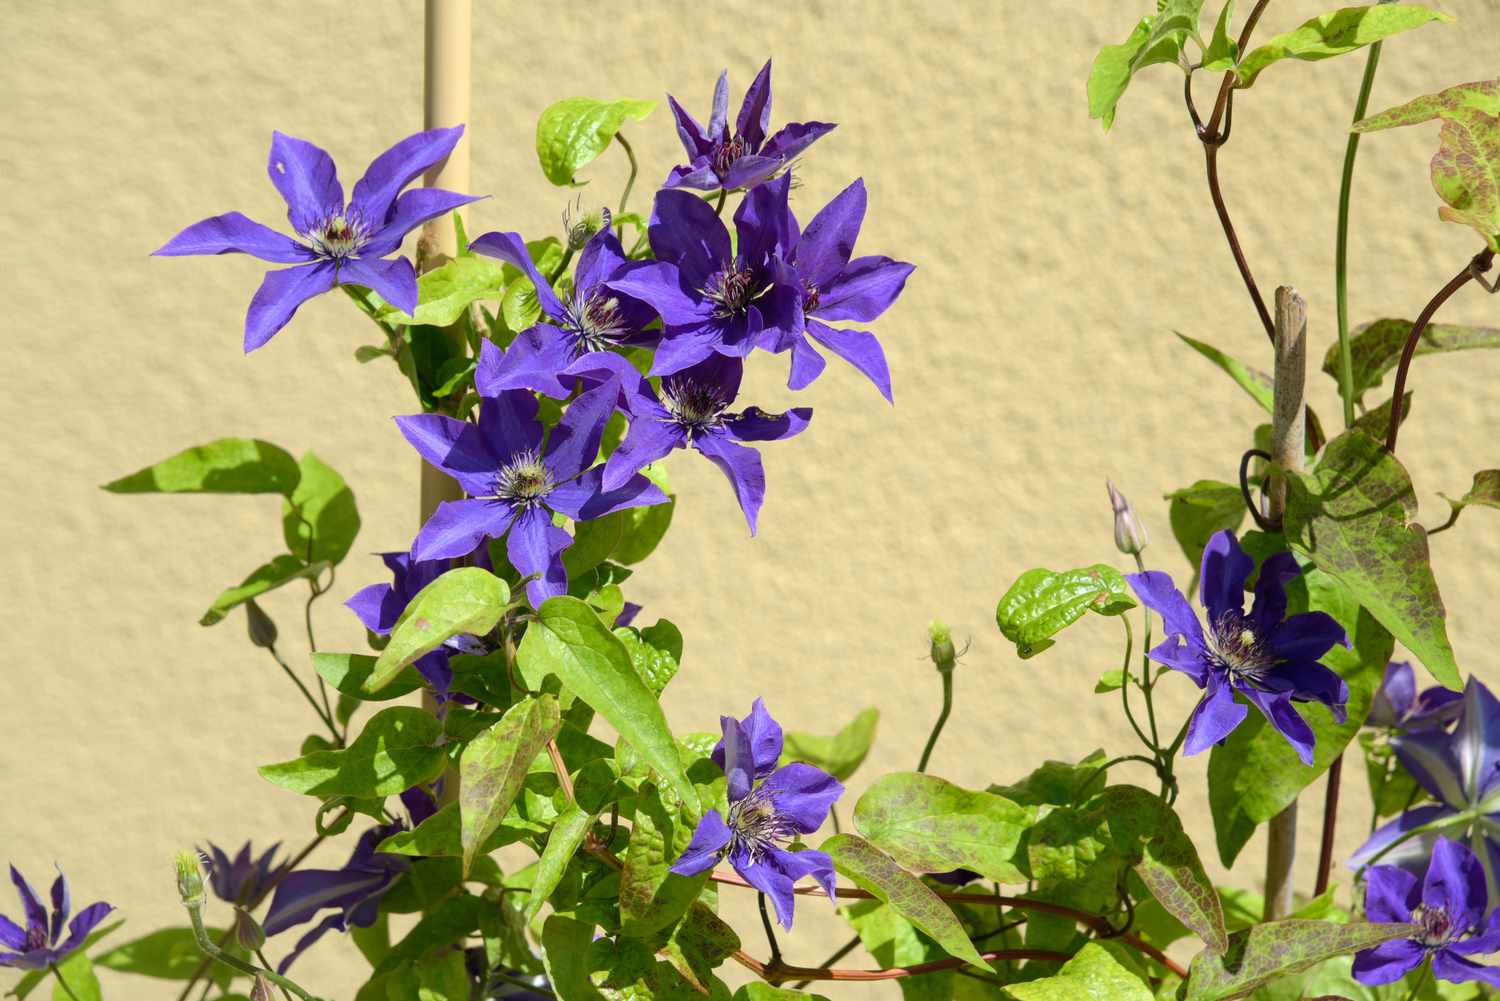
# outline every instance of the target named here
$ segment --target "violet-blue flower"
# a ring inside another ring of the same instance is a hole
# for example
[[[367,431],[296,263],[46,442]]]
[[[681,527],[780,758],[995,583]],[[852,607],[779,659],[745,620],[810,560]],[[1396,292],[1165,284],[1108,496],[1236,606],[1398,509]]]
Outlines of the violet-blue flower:
[[[527,390],[510,390],[482,399],[477,426],[435,413],[396,418],[402,433],[428,462],[457,479],[469,497],[442,503],[422,527],[413,545],[412,558],[422,561],[466,556],[487,539],[507,538],[507,557],[523,576],[540,575],[526,586],[533,606],[567,591],[567,575],[560,555],[574,542],[569,532],[553,524],[552,511],[585,522],[626,508],[666,503],[667,495],[643,476],[631,475],[612,490],[602,487],[603,467],[595,465],[605,424],[614,411],[621,391],[612,381],[584,393],[569,405],[544,444],[536,397]]]
[[[51,915],[40,896],[15,866],[11,864],[10,875],[21,899],[25,922],[25,927],[0,913],[0,966],[32,970],[43,970],[58,963],[82,946],[90,933],[114,908],[108,903],[96,902],[70,918],[72,907],[68,880],[60,869],[51,889]],[[68,933],[66,939],[62,937],[65,925]]]
[[[1395,730],[1412,731],[1445,727],[1458,718],[1462,710],[1463,694],[1440,686],[1432,686],[1417,694],[1414,670],[1409,662],[1393,661],[1387,665],[1382,684],[1375,694],[1367,721],[1368,726]]]
[[[799,762],[777,767],[783,746],[783,730],[767,711],[761,699],[756,699],[749,715],[742,720],[721,716],[722,737],[712,756],[728,777],[727,818],[714,808],[703,816],[687,848],[671,867],[673,873],[690,876],[705,872],[725,857],[744,879],[771,898],[779,921],[787,929],[792,926],[795,882],[811,875],[836,903],[833,861],[826,853],[814,850],[789,851],[783,846],[800,835],[813,833],[821,826],[844,787],[834,777],[811,765]]]
[[[728,230],[708,202],[686,191],[658,191],[647,233],[656,260],[610,281],[608,287],[649,304],[663,318],[663,337],[654,357],[652,375],[663,375],[682,370],[716,353],[742,358],[758,346],[772,348],[802,331],[801,290],[781,276],[779,260],[792,250],[795,223],[787,205],[789,176],[750,190],[735,213],[737,240],[732,246]]]
[[[252,843],[247,841],[232,859],[216,845],[209,843],[209,852],[203,854],[209,859],[208,872],[210,886],[217,897],[228,903],[249,907],[258,902],[286,866],[275,864],[275,856],[281,844],[277,843],[257,857],[252,857]]]
[[[738,394],[744,365],[739,359],[713,354],[692,366],[663,377],[659,399],[645,379],[637,379],[632,391],[625,395],[624,408],[631,418],[628,433],[604,465],[603,488],[610,491],[629,481],[641,469],[678,448],[693,447],[720,468],[733,487],[753,536],[765,491],[765,475],[759,452],[742,443],[790,438],[806,428],[812,416],[812,408],[794,408],[782,414],[770,414],[753,407],[737,414],[727,410]]]
[[[1318,660],[1336,644],[1349,645],[1344,629],[1326,612],[1308,612],[1287,617],[1286,582],[1300,575],[1301,569],[1292,553],[1282,551],[1266,558],[1260,568],[1252,611],[1244,612],[1244,586],[1255,566],[1231,532],[1222,530],[1211,537],[1202,555],[1200,598],[1208,619],[1206,631],[1168,574],[1155,570],[1126,576],[1140,601],[1163,618],[1167,639],[1149,652],[1151,659],[1187,674],[1205,693],[1190,717],[1182,753],[1193,755],[1224,739],[1245,719],[1249,709],[1234,697],[1237,693],[1256,706],[1274,728],[1284,736],[1305,764],[1312,764],[1315,735],[1292,703],[1318,700],[1329,708],[1337,722],[1346,719],[1347,683]]]
[[[870,332],[830,327],[826,321],[870,322],[879,317],[898,297],[915,266],[882,256],[851,257],[866,209],[866,191],[860,178],[831,200],[802,231],[784,265],[791,270],[781,280],[800,290],[804,328],[786,333],[773,350],[792,352],[788,388],[801,389],[815,381],[827,363],[809,341],[814,341],[841,357],[870,379],[888,400],[892,399],[889,369],[879,341]]]
[[[709,125],[706,131],[671,95],[667,95],[679,135],[690,162],[672,169],[663,187],[684,187],[705,190],[750,188],[771,177],[820,137],[835,128],[834,124],[814,122],[788,124],[767,139],[772,101],[771,64],[769,58],[746,92],[732,132],[728,126],[728,70],[722,71],[715,88]]]
[[[520,234],[495,232],[482,235],[470,243],[471,250],[504,260],[523,271],[534,285],[543,320],[519,334],[504,352],[486,340],[475,385],[482,396],[508,389],[527,388],[557,399],[567,399],[574,387],[568,369],[585,356],[619,347],[655,343],[660,332],[644,330],[657,316],[651,307],[610,287],[607,283],[645,264],[628,260],[615,234],[606,227],[590,238],[581,251],[566,301],[559,299],[550,282],[537,270]]]
[[[1423,870],[1437,840],[1444,835],[1466,840],[1486,871],[1490,897],[1500,904],[1500,703],[1484,684],[1471,677],[1464,690],[1458,722],[1451,734],[1441,729],[1428,729],[1393,737],[1390,744],[1399,761],[1437,802],[1409,810],[1380,828],[1351,857],[1349,865],[1355,869],[1378,862],[1416,872]]]
[[[1397,866],[1375,866],[1369,870],[1365,901],[1366,919],[1375,922],[1411,923],[1416,930],[1412,938],[1394,940],[1356,954],[1353,965],[1354,978],[1363,984],[1373,986],[1395,982],[1430,958],[1435,977],[1452,983],[1481,982],[1500,988],[1500,969],[1481,965],[1468,958],[1500,950],[1500,907],[1486,915],[1489,901],[1483,869],[1474,855],[1463,844],[1441,837],[1434,845],[1424,879]]]
[[[312,143],[274,131],[268,166],[269,176],[288,206],[288,217],[297,240],[235,212],[208,218],[184,229],[154,253],[169,256],[245,253],[273,263],[296,265],[268,273],[252,300],[245,321],[244,346],[247,353],[263,345],[289,321],[301,303],[338,285],[366,286],[407,314],[419,303],[414,268],[404,257],[386,260],[412,229],[479,197],[430,188],[401,191],[426,170],[446,158],[463,134],[462,126],[417,133],[402,140],[373,160],[346,203],[331,156]]]

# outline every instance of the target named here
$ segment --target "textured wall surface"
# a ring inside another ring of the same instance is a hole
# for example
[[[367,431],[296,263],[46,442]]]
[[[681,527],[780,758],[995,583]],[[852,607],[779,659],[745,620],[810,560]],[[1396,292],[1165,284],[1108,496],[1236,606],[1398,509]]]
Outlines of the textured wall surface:
[[[477,192],[470,229],[553,233],[569,193],[548,186],[534,162],[533,122],[550,101],[571,95],[678,97],[701,116],[721,66],[737,96],[767,55],[776,57],[774,120],[840,122],[807,156],[794,203],[803,220],[860,173],[872,195],[860,247],[918,263],[903,299],[878,325],[896,380],[895,408],[840,363],[797,399],[819,410],[809,435],[764,449],[770,487],[758,537],[752,540],[719,473],[683,452],[670,465],[683,500],[670,538],[629,584],[630,596],[686,633],[686,667],[665,698],[673,727],[706,730],[762,693],[788,727],[830,731],[867,703],[882,710],[879,741],[862,778],[912,766],[937,708],[938,682],[924,660],[924,623],[938,615],[974,641],[958,675],[959,703],[932,770],[971,787],[1017,778],[1039,760],[1131,746],[1115,700],[1091,695],[1095,677],[1118,662],[1118,626],[1086,621],[1040,659],[1021,663],[993,627],[994,601],[1021,569],[1115,560],[1103,480],[1109,474],[1146,512],[1152,564],[1184,574],[1158,495],[1204,477],[1229,480],[1258,412],[1250,401],[1171,335],[1180,329],[1268,368],[1269,352],[1213,218],[1175,72],[1159,66],[1136,80],[1109,136],[1087,118],[1083,85],[1096,48],[1125,37],[1141,4],[1078,2],[570,4],[551,9],[476,0],[473,170]],[[211,630],[194,624],[211,597],[279,549],[277,504],[264,498],[112,497],[97,485],[186,446],[223,435],[253,435],[318,453],[350,480],[365,518],[360,551],[405,548],[415,528],[417,463],[389,418],[409,410],[408,388],[392,366],[355,364],[351,352],[372,334],[337,295],[311,302],[267,349],[244,358],[239,328],[262,268],[247,258],[152,260],[146,255],[183,225],[232,208],[277,225],[283,209],[262,168],[273,127],[328,147],[350,185],[371,155],[421,126],[422,4],[232,0],[208,4],[86,1],[8,18],[2,50],[0,281],[9,315],[0,397],[6,665],[0,707],[0,855],[42,879],[54,859],[68,868],[78,899],[115,902],[137,934],[180,918],[166,861],[176,847],[205,840],[301,843],[310,833],[310,803],[261,782],[252,765],[291,757],[310,719],[271,660],[245,642],[240,615]],[[1262,288],[1295,282],[1311,302],[1314,351],[1333,340],[1332,249],[1342,137],[1363,61],[1358,58],[1275,66],[1238,101],[1233,141],[1222,154],[1225,189]],[[1353,317],[1411,316],[1477,246],[1473,232],[1437,222],[1427,172],[1435,126],[1367,138],[1354,195]],[[1413,419],[1401,442],[1430,524],[1474,469],[1500,465],[1492,414],[1498,357],[1422,361]],[[1495,0],[1437,0],[1463,23],[1425,28],[1388,46],[1372,107],[1494,73]],[[1493,512],[1477,511],[1433,545],[1461,666],[1498,682],[1492,635],[1500,552]],[[316,621],[325,648],[357,649],[362,633],[336,602],[384,574],[374,557],[350,558]],[[346,940],[330,940],[300,966],[313,990],[345,998],[361,964]],[[629,133],[647,170],[637,206],[680,152],[665,106]],[[847,934],[818,901],[804,899],[788,959],[815,964]],[[782,358],[755,363],[746,397],[775,410],[788,404]],[[1182,808],[1208,856],[1212,845],[1199,759],[1187,764]],[[584,198],[615,200],[625,172],[615,151],[589,170]],[[1442,313],[1450,322],[1496,322],[1498,300],[1467,290]],[[1351,848],[1366,825],[1361,769],[1353,768],[1340,845]],[[1321,2],[1279,0],[1264,18],[1263,37],[1319,12]],[[290,589],[267,600],[297,661],[300,603]],[[176,995],[154,982],[107,974],[108,997],[125,1001]],[[1175,724],[1193,703],[1192,684],[1176,676],[1164,686],[1164,714]],[[1312,372],[1311,398],[1329,423],[1338,420],[1334,383]],[[745,899],[730,906],[753,951],[765,949]],[[1308,803],[1300,875],[1309,884],[1317,810]],[[1262,851],[1255,842],[1235,879],[1255,885]],[[840,998],[895,996],[885,986],[827,991]],[[347,842],[316,856],[337,864]]]

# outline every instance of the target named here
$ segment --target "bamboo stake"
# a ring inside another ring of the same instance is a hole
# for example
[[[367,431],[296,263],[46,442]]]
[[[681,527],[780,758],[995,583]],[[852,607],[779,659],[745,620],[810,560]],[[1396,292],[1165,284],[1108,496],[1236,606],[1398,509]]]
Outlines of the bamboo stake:
[[[1280,524],[1286,510],[1287,484],[1284,472],[1299,472],[1304,464],[1306,433],[1304,397],[1306,361],[1307,303],[1292,286],[1280,286],[1275,295],[1275,369],[1272,448],[1273,465],[1268,486],[1268,516],[1273,523]],[[1296,846],[1297,804],[1296,800],[1270,821],[1268,832],[1265,901],[1265,920],[1274,920],[1285,916],[1293,910],[1293,875]]]

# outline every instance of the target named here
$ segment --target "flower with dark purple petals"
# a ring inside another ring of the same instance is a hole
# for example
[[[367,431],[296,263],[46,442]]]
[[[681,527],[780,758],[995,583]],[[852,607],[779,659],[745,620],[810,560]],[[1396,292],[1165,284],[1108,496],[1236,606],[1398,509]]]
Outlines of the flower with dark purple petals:
[[[574,542],[569,532],[553,524],[552,511],[582,522],[628,508],[668,502],[665,494],[642,475],[627,476],[612,490],[602,486],[604,467],[595,465],[605,424],[619,401],[620,390],[612,380],[585,393],[570,403],[544,443],[536,397],[528,390],[510,390],[482,399],[477,426],[436,413],[395,418],[403,434],[426,460],[458,481],[469,497],[442,503],[419,531],[411,555],[419,562],[467,556],[486,540],[506,537],[509,560],[523,576],[539,575],[526,586],[533,606],[567,591],[567,575],[560,555]]]
[[[1397,866],[1375,866],[1368,871],[1365,903],[1366,919],[1373,922],[1410,923],[1416,932],[1411,938],[1397,939],[1355,954],[1353,976],[1362,984],[1374,986],[1396,982],[1430,957],[1432,973],[1439,979],[1454,983],[1479,982],[1500,988],[1500,969],[1481,965],[1468,958],[1500,950],[1500,907],[1486,915],[1489,900],[1484,872],[1477,858],[1463,844],[1440,837],[1436,842],[1423,879]]]
[[[765,476],[759,453],[742,443],[790,438],[806,428],[812,416],[812,408],[795,408],[781,414],[770,414],[753,407],[737,414],[728,410],[738,393],[744,365],[740,359],[714,354],[692,366],[662,377],[660,398],[645,380],[638,380],[622,405],[630,418],[629,432],[604,465],[603,488],[610,491],[627,482],[641,469],[678,448],[692,446],[722,470],[733,486],[753,536],[765,491]]]
[[[67,956],[82,946],[90,933],[114,908],[109,903],[97,902],[85,908],[69,920],[72,909],[70,890],[67,878],[60,870],[51,888],[51,914],[36,891],[15,866],[11,864],[10,875],[20,897],[25,919],[24,927],[0,913],[0,966],[31,970],[43,970],[59,963]],[[68,935],[62,938],[65,925]]]
[[[1432,686],[1417,694],[1414,670],[1409,662],[1392,660],[1387,666],[1382,684],[1375,694],[1367,721],[1368,726],[1405,731],[1444,728],[1458,718],[1462,710],[1463,694],[1440,686]]]
[[[252,858],[252,843],[247,841],[232,860],[223,850],[210,842],[208,853],[199,852],[209,860],[208,869],[209,883],[216,896],[227,903],[244,906],[253,906],[286,866],[275,864],[275,856],[280,846],[279,842],[257,857]]]
[[[1351,869],[1379,862],[1420,874],[1441,835],[1465,839],[1486,871],[1490,898],[1500,903],[1500,703],[1484,684],[1471,677],[1463,691],[1459,721],[1451,734],[1435,727],[1392,737],[1391,747],[1401,764],[1437,802],[1407,811],[1380,828],[1350,858]]]
[[[678,133],[690,162],[672,169],[663,187],[669,188],[684,187],[706,190],[750,188],[773,176],[819,138],[835,128],[834,124],[815,122],[789,124],[767,139],[772,101],[770,59],[746,91],[733,131],[728,128],[728,70],[722,71],[716,85],[708,130],[704,129],[669,93],[667,97],[676,121]]]
[[[801,389],[814,382],[827,363],[810,342],[817,343],[847,361],[873,382],[889,402],[892,398],[890,376],[883,350],[874,335],[865,331],[836,328],[824,321],[870,322],[879,317],[898,297],[915,266],[883,256],[851,257],[866,208],[866,194],[862,179],[853,182],[822,209],[802,232],[784,266],[791,270],[781,280],[800,290],[804,327],[785,336],[774,350],[792,352],[788,388]]]
[[[1337,722],[1345,721],[1348,687],[1341,677],[1317,661],[1336,644],[1350,645],[1343,628],[1327,613],[1311,612],[1287,616],[1286,582],[1302,573],[1293,554],[1283,551],[1266,558],[1260,569],[1251,612],[1243,611],[1244,586],[1254,567],[1253,559],[1242,550],[1233,534],[1226,530],[1212,536],[1203,552],[1200,577],[1200,598],[1208,619],[1206,630],[1167,573],[1149,570],[1126,578],[1143,604],[1163,617],[1167,639],[1149,652],[1152,660],[1187,674],[1205,693],[1190,717],[1182,753],[1197,754],[1224,739],[1245,719],[1249,709],[1235,698],[1236,692],[1254,705],[1287,740],[1305,764],[1312,764],[1315,734],[1293,706],[1293,702],[1319,701],[1328,707]]]
[[[962,868],[937,873],[929,873],[928,878],[945,885],[954,886],[963,886],[982,877],[978,872]]]
[[[413,134],[374,159],[346,202],[333,161],[325,151],[309,142],[274,131],[268,166],[269,177],[286,202],[295,239],[233,212],[205,219],[181,231],[154,254],[172,256],[246,253],[272,263],[296,265],[268,273],[251,302],[245,323],[244,346],[247,353],[263,345],[288,322],[303,301],[343,284],[367,287],[407,314],[417,308],[418,292],[413,266],[404,258],[382,259],[396,250],[411,229],[479,198],[432,188],[401,191],[425,171],[446,158],[463,134],[462,125]]]
[[[711,756],[728,777],[728,818],[715,809],[705,813],[685,850],[670,870],[685,877],[704,873],[726,856],[739,875],[772,899],[779,922],[788,929],[792,928],[795,882],[808,875],[815,879],[835,903],[836,888],[831,857],[817,850],[788,851],[783,845],[803,834],[811,834],[821,826],[844,787],[836,779],[812,765],[796,762],[777,768],[783,745],[782,727],[769,715],[761,699],[755,699],[750,716],[738,721],[728,716],[721,717],[722,738]]]
[[[482,235],[470,243],[470,250],[504,260],[523,271],[534,285],[543,317],[542,321],[521,332],[504,352],[487,341],[475,383],[481,395],[493,395],[505,389],[527,388],[561,400],[572,394],[573,382],[567,370],[583,357],[617,347],[655,343],[660,333],[644,331],[657,315],[649,306],[608,286],[609,282],[645,265],[627,260],[617,237],[607,227],[592,236],[582,250],[565,300],[558,297],[549,281],[538,272],[520,234],[493,232]]]
[[[795,243],[795,221],[787,205],[789,176],[751,189],[735,212],[737,239],[732,245],[727,227],[708,203],[687,191],[663,190],[657,193],[647,234],[656,259],[610,281],[609,287],[648,304],[661,316],[664,326],[651,371],[654,376],[675,373],[716,353],[742,358],[758,346],[773,349],[803,331],[802,290],[790,281],[781,262]]]

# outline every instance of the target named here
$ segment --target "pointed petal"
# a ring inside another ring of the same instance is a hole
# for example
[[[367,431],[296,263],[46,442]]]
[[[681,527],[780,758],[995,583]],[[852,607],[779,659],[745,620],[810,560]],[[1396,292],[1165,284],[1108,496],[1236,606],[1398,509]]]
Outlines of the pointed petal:
[[[679,271],[679,285],[689,289],[700,290],[707,286],[709,279],[728,264],[732,257],[728,230],[708,202],[689,192],[669,189],[657,192],[648,229],[649,242],[657,260],[672,263]],[[627,288],[621,289],[646,301],[650,299]]]
[[[546,497],[546,504],[554,510],[578,521],[593,520],[624,509],[667,503],[670,498],[657,486],[643,475],[632,475],[616,488],[607,491],[602,487],[605,467],[595,466],[574,479],[558,486]]]
[[[339,283],[357,285],[372,289],[384,299],[405,313],[410,314],[417,308],[419,295],[415,273],[410,261],[403,257],[384,260],[372,256],[344,260],[339,266],[338,275]]]
[[[678,425],[650,417],[640,417],[632,420],[627,435],[606,462],[602,476],[602,488],[612,490],[623,485],[644,467],[664,457],[674,449],[684,446],[687,433]]]
[[[751,860],[747,853],[739,852],[730,857],[736,870],[744,879],[771,899],[779,923],[788,931],[792,926],[795,900],[792,880],[777,867],[764,860],[758,863]]]
[[[380,888],[391,879],[391,873],[363,868],[346,868],[338,870],[299,870],[288,875],[278,886],[262,925],[267,936],[272,936],[311,919],[317,911],[327,908],[346,909]]]
[[[522,390],[505,390],[492,397],[483,397],[480,411],[479,428],[491,452],[500,459],[507,460],[525,451],[539,451],[542,445],[543,429],[538,419],[539,403],[532,393]]]
[[[690,159],[706,155],[712,150],[712,145],[702,127],[684,107],[669,93],[667,99],[676,124],[678,135],[687,154]]]
[[[743,724],[731,716],[721,716],[721,738],[713,753],[713,758],[724,772],[728,781],[728,801],[734,803],[743,800],[751,791],[755,775],[754,753],[749,734]]]
[[[440,128],[417,133],[402,140],[375,158],[355,185],[351,194],[350,207],[372,225],[379,226],[384,223],[399,193],[421,174],[447,157],[463,135],[464,125]]]
[[[759,152],[762,156],[775,158],[785,162],[793,159],[818,139],[835,129],[836,124],[813,121],[802,123],[789,123],[768,139]]]
[[[1487,922],[1479,933],[1461,941],[1448,945],[1449,950],[1460,955],[1488,955],[1500,950],[1500,907],[1496,907],[1491,913]]]
[[[766,710],[762,697],[753,701],[751,713],[738,723],[748,739],[755,778],[764,778],[774,772],[783,750],[783,732],[781,726]],[[722,738],[712,752],[710,757],[721,769],[725,769],[725,746]]]
[[[335,283],[335,267],[331,262],[321,262],[268,272],[251,302],[246,317],[244,336],[244,350],[248,353],[262,346],[289,321],[301,304],[311,297],[331,290]]]
[[[1376,986],[1394,982],[1419,966],[1427,955],[1420,945],[1410,939],[1399,939],[1384,943],[1372,949],[1356,953],[1353,965],[1354,976],[1361,984]]]
[[[574,273],[574,287],[581,290],[589,290],[601,284],[630,263],[626,257],[624,249],[614,231],[606,226],[589,239],[579,254]]]
[[[1439,950],[1433,957],[1432,968],[1434,975],[1441,980],[1455,983],[1474,982],[1484,983],[1496,988],[1500,988],[1500,967],[1482,965],[1455,953],[1452,948]]]
[[[359,619],[366,629],[379,635],[387,634],[394,625],[395,618],[399,618],[399,610],[394,617],[388,615],[388,603],[392,606],[399,603],[390,584],[374,584],[362,588],[344,603]]]
[[[1263,635],[1271,632],[1285,618],[1287,603],[1285,584],[1301,575],[1301,568],[1294,554],[1287,550],[1270,555],[1262,562],[1255,590],[1255,598],[1250,617],[1256,629]],[[1322,655],[1320,650],[1314,657]]]
[[[297,233],[305,233],[321,222],[342,212],[344,208],[343,193],[333,161],[326,152],[312,143],[274,131],[267,168],[271,180],[287,203],[289,220]]]
[[[1266,637],[1267,645],[1280,657],[1287,660],[1316,660],[1336,645],[1348,645],[1348,638],[1342,626],[1325,612],[1309,612],[1291,616],[1273,629]]]
[[[735,160],[719,180],[719,186],[727,190],[753,189],[772,177],[783,165],[783,161],[779,158],[757,155],[744,155]]]
[[[666,189],[689,188],[697,190],[712,191],[720,189],[722,185],[717,174],[706,157],[698,157],[691,164],[678,166],[672,169],[662,187]]]
[[[566,531],[553,525],[548,511],[541,507],[533,507],[517,515],[507,541],[507,554],[513,566],[524,576],[541,575],[527,584],[527,596],[534,607],[539,607],[548,598],[566,593],[568,578],[560,555],[574,542],[572,536]]]
[[[1410,663],[1403,661],[1391,661],[1387,665],[1382,683],[1374,696],[1367,725],[1385,727],[1395,727],[1401,725],[1411,711],[1416,699],[1416,692],[1414,672]]]
[[[820,289],[835,280],[849,264],[867,206],[867,195],[862,179],[857,179],[831,200],[813,219],[804,230],[796,249],[795,260],[796,269],[802,280]]]
[[[1211,537],[1203,553],[1200,574],[1200,601],[1210,622],[1218,621],[1226,612],[1242,610],[1244,601],[1244,585],[1254,567],[1253,559],[1243,551],[1233,533],[1222,529]]]
[[[1312,766],[1316,737],[1310,727],[1294,707],[1289,694],[1267,692],[1251,687],[1239,690],[1248,700],[1256,705],[1275,729],[1287,740],[1305,765]]]
[[[711,316],[711,309],[694,288],[688,287],[682,280],[677,268],[668,262],[654,262],[631,270],[605,283],[606,287],[634,298],[645,304],[661,316],[664,324],[669,327],[699,326]]]
[[[830,856],[820,850],[806,850],[794,852],[773,848],[768,854],[769,861],[793,883],[807,876],[813,877],[827,894],[831,903],[837,905],[837,889],[833,864]]]
[[[613,414],[618,396],[618,387],[611,385],[601,385],[580,395],[567,406],[557,424],[549,434],[543,460],[558,482],[573,478],[592,465],[597,458],[605,424]]]
[[[688,846],[670,868],[671,872],[685,876],[694,876],[711,869],[718,861],[731,838],[731,833],[719,811],[710,809],[703,817],[695,830]]]
[[[876,337],[870,332],[832,328],[810,317],[804,322],[807,335],[842,358],[868,378],[888,401],[893,403],[890,371],[882,348]]]
[[[71,915],[72,907],[70,889],[66,875],[59,868],[57,877],[51,889],[52,912],[51,916],[50,939],[51,944],[56,945],[64,927]]]
[[[1432,846],[1439,835],[1436,830],[1413,836],[1413,831],[1446,817],[1457,818],[1449,808],[1439,805],[1428,805],[1409,810],[1376,830],[1372,836],[1350,856],[1348,867],[1355,870],[1367,865],[1380,864],[1396,866],[1418,873],[1424,873]]]
[[[1152,660],[1188,675],[1200,689],[1208,685],[1210,677],[1223,677],[1214,673],[1215,669],[1204,649],[1181,636],[1173,635],[1151,649],[1148,655]]]
[[[572,394],[571,380],[566,384],[559,379],[559,373],[573,361],[568,335],[551,324],[539,323],[517,335],[508,348],[503,351],[486,339],[482,347],[481,360],[475,374],[476,388],[481,396],[492,396],[506,390],[532,390],[562,401]]]
[[[752,534],[756,532],[758,512],[764,500],[765,482],[763,466],[758,451],[732,443],[725,437],[708,433],[696,435],[692,443],[695,448],[717,465],[731,482]]]
[[[1434,845],[1430,863],[1423,883],[1422,901],[1428,908],[1444,910],[1456,923],[1469,924],[1477,923],[1485,916],[1487,894],[1483,869],[1475,855],[1460,842],[1439,836]]]
[[[479,427],[439,414],[418,414],[394,418],[403,436],[429,464],[455,478],[468,493],[481,496],[490,493],[494,475],[501,461]]]
[[[820,353],[808,343],[805,337],[799,337],[792,340],[790,349],[791,361],[787,385],[790,390],[799,391],[812,384],[826,368],[826,361]]]
[[[791,178],[788,173],[775,180],[755,187],[747,193],[737,209],[734,218],[738,239],[736,248],[739,259],[755,265],[789,253],[792,242],[793,221],[788,205]]]
[[[0,915],[0,944],[12,950],[24,950],[26,943],[26,931],[4,915]]]
[[[1197,617],[1183,594],[1177,590],[1170,576],[1162,571],[1144,571],[1146,572],[1126,575],[1127,582],[1144,605],[1161,616],[1168,637],[1183,637],[1193,650],[1202,650],[1204,646],[1203,634]]]
[[[1466,792],[1460,761],[1455,757],[1452,739],[1440,730],[1405,734],[1392,739],[1391,746],[1402,766],[1417,780],[1420,785],[1441,802],[1455,809],[1466,809],[1471,803]]]
[[[537,270],[523,239],[518,233],[497,231],[484,234],[470,242],[471,251],[500,259],[520,269],[533,283],[543,313],[555,320],[563,320],[566,311],[549,282]]]
[[[772,60],[768,59],[746,92],[736,121],[736,134],[743,139],[751,150],[758,150],[766,139],[770,118],[772,101],[771,78]]]
[[[1414,907],[1420,903],[1420,890],[1421,882],[1416,875],[1404,869],[1389,864],[1370,867],[1366,874],[1365,913],[1366,920],[1376,922],[1406,923],[1410,921]]]
[[[153,253],[153,256],[214,255],[229,253],[246,253],[263,260],[278,263],[299,263],[313,260],[315,256],[309,248],[290,237],[252,220],[237,211],[202,220],[184,229]]]
[[[826,321],[851,320],[867,323],[882,314],[900,294],[915,266],[885,257],[863,257],[854,260],[825,287],[820,289],[820,301],[815,314]]]
[[[662,340],[655,353],[650,374],[654,376],[666,376],[679,373],[699,365],[715,357],[716,339],[712,331],[699,331],[679,334],[670,333]]]
[[[103,921],[106,916],[115,909],[112,905],[102,902],[96,902],[79,912],[68,925],[68,937],[56,950],[59,956],[73,951],[80,947],[95,927]]]
[[[843,786],[835,778],[810,764],[795,762],[778,769],[764,781],[763,791],[771,796],[777,813],[788,820],[797,832],[809,834],[817,830],[826,819],[829,810],[843,792]]]
[[[1336,722],[1341,723],[1347,718],[1348,685],[1338,674],[1320,663],[1309,661],[1289,661],[1278,665],[1266,681],[1286,686],[1283,690],[1298,701],[1316,701],[1328,706]]]
[[[413,544],[413,550],[423,559],[457,558],[469,555],[488,538],[498,539],[503,536],[515,517],[514,510],[508,503],[497,500],[464,499],[442,502],[421,528]]]
[[[770,414],[754,406],[725,422],[725,432],[730,439],[741,442],[783,440],[800,434],[809,425],[812,414],[812,408],[795,408],[779,414]]]
[[[1500,703],[1486,686],[1471,676],[1465,688],[1463,713],[1454,732],[1452,746],[1463,780],[1465,792],[1470,803],[1475,803],[1500,780]]]
[[[1215,677],[1210,677],[1206,693],[1192,712],[1183,749],[1184,756],[1191,756],[1206,750],[1229,735],[1247,716],[1248,708],[1234,698],[1234,691],[1230,685]]]
[[[277,966],[277,972],[284,976],[296,960],[330,930],[344,931],[347,927],[342,911],[327,916],[298,940],[291,952],[286,955]]]
[[[728,91],[727,68],[721,72],[716,84],[712,104],[709,128],[709,139],[717,140],[724,136],[727,125]]]
[[[40,896],[29,882],[14,865],[10,865],[11,879],[22,902],[28,932],[39,931],[43,936],[49,932],[47,911]]]
[[[396,201],[390,216],[359,250],[363,257],[382,257],[396,250],[410,231],[430,220],[445,215],[464,205],[480,200],[485,196],[471,196],[434,188],[417,188],[402,194]]]

